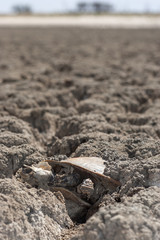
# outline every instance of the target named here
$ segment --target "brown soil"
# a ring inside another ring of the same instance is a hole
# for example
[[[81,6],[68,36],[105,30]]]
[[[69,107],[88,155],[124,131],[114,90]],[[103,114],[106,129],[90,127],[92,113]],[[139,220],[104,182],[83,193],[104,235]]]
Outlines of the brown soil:
[[[41,28],[9,29],[2,28],[0,32],[0,151],[0,239],[31,239],[82,239],[130,240],[149,239],[160,240],[160,235],[160,133],[160,34],[159,30],[122,30],[58,28]],[[76,226],[68,216],[65,206],[65,200],[61,194],[33,188],[26,184],[20,183],[15,177],[16,172],[25,164],[34,164],[51,156],[60,160],[65,157],[92,156],[99,156],[106,160],[105,174],[121,182],[122,186],[115,194],[104,196],[100,204],[100,209],[83,225]]]

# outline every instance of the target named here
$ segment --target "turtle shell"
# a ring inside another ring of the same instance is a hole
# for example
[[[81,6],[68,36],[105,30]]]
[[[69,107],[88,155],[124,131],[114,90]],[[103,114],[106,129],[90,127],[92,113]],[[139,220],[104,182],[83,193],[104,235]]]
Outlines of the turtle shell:
[[[80,222],[86,215],[91,206],[97,206],[93,209],[97,209],[100,201],[104,194],[109,193],[114,193],[121,184],[117,181],[108,176],[104,175],[105,162],[102,158],[92,157],[79,157],[77,158],[69,158],[65,160],[61,161],[49,160],[44,161],[32,166],[28,166],[24,165],[24,168],[20,169],[20,176],[22,180],[28,183],[33,186],[38,187],[55,192],[61,192],[65,199],[66,206],[68,213],[72,220]],[[86,184],[87,179],[91,185]]]
[[[60,171],[61,167],[66,167],[70,166],[74,168],[76,172],[80,175],[82,179],[85,179],[90,178],[95,184],[99,183],[103,185],[106,188],[110,190],[115,191],[116,188],[122,184],[120,182],[115,180],[108,176],[104,175],[105,163],[105,162],[102,158],[94,157],[79,157],[77,158],[69,158],[60,162],[52,160],[47,160],[47,161],[52,167],[55,172],[56,172]]]

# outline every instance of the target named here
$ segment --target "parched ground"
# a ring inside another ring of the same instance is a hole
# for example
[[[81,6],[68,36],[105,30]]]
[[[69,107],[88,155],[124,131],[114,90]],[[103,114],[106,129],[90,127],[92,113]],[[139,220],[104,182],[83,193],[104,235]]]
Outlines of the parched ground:
[[[160,240],[160,234],[160,80],[160,30],[120,30],[69,28],[29,28],[24,29],[18,28],[0,28],[0,178],[0,239],[9,240],[55,239],[98,240]],[[105,174],[121,182],[121,189],[111,195],[104,196],[96,213],[82,225],[75,225],[69,217],[65,205],[65,200],[61,194],[34,188],[20,182],[15,177],[16,172],[25,164],[33,164],[52,156],[60,160],[64,155],[68,157],[89,156],[95,156],[102,157],[106,162]]]

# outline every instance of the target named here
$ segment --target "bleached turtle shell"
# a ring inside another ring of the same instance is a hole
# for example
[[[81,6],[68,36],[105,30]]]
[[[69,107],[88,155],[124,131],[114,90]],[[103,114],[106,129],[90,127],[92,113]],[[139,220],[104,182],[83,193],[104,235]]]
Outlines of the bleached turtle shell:
[[[102,174],[104,173],[105,166],[105,162],[102,158],[94,157],[80,157],[76,158],[70,158],[62,162],[67,162],[71,164],[72,165],[83,168],[83,169],[97,173]]]
[[[115,190],[117,187],[121,185],[121,183],[120,182],[115,180],[108,176],[104,175],[105,163],[105,162],[102,158],[94,157],[80,157],[76,158],[69,158],[60,162],[52,160],[47,160],[47,162],[51,165],[53,169],[56,169],[58,167],[72,166],[84,179],[86,178],[90,178],[95,183],[99,182],[105,187],[111,190]]]

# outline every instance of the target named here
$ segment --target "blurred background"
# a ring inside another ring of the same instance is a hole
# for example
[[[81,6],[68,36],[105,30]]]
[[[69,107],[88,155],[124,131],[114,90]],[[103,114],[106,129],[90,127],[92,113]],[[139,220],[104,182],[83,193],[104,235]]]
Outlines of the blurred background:
[[[49,0],[11,0],[0,1],[0,15],[7,14],[92,14],[97,13],[95,14],[114,13],[136,13],[140,14],[149,13],[156,14],[160,12],[160,0],[111,0],[103,0],[99,1],[87,0],[59,0],[57,1]]]

